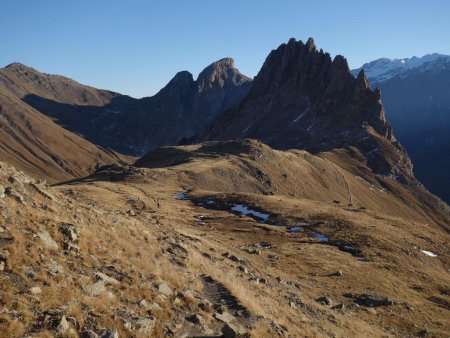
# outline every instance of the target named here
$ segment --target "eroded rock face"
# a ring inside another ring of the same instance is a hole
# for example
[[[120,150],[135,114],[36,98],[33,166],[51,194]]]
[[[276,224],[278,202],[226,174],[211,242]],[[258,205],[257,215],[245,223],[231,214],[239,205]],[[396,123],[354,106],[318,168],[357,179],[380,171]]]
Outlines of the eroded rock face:
[[[205,132],[198,139],[219,140],[246,138],[255,138],[276,148],[283,149],[297,148],[317,152],[327,151],[335,149],[355,147],[362,152],[368,165],[377,173],[399,177],[407,180],[412,177],[412,167],[406,152],[396,141],[393,135],[391,126],[386,122],[380,92],[376,90],[371,90],[367,79],[362,70],[356,79],[352,76],[345,58],[339,55],[332,59],[330,55],[317,48],[311,38],[305,43],[291,39],[287,44],[283,44],[270,53],[260,71],[254,80],[248,95],[238,107],[227,111]]]

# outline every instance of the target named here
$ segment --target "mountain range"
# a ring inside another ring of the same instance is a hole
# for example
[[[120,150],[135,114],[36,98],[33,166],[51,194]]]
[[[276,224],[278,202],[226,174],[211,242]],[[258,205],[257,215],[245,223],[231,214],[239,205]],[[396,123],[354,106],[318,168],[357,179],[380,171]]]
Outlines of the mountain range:
[[[201,130],[205,125],[225,110],[239,102],[248,92],[251,79],[241,74],[234,66],[234,61],[230,58],[225,58],[214,63],[204,69],[195,81],[190,73],[186,71],[178,72],[171,81],[154,96],[141,99],[136,99],[116,93],[84,86],[64,77],[44,74],[21,64],[12,64],[1,70],[1,85],[29,106],[49,117],[68,130],[81,135],[91,142],[130,156],[139,156],[156,147],[175,144],[183,138],[191,137]]]
[[[450,56],[438,54],[431,54],[420,58],[414,57],[410,59],[379,59],[363,65],[361,69],[351,71],[355,77],[362,68],[368,77],[372,88],[380,87],[387,118],[392,124],[399,140],[405,147],[413,162],[415,176],[433,192],[448,202],[450,201],[450,181],[447,176],[450,171],[450,135],[448,131],[450,127]]]
[[[192,74],[186,71],[179,72],[156,96],[139,99],[83,85],[62,76],[44,74],[22,64],[14,63],[0,70],[0,87],[4,140],[2,149],[5,158],[31,172],[52,178],[67,178],[91,172],[95,165],[116,160],[126,164],[135,156],[140,156],[158,147],[196,141],[220,139],[256,138],[278,149],[299,148],[317,152],[357,145],[362,153],[371,153],[367,161],[381,173],[405,179],[412,176],[412,166],[416,176],[431,190],[448,201],[448,181],[446,176],[450,163],[447,149],[450,142],[447,131],[450,121],[449,81],[450,57],[438,54],[402,59],[379,59],[352,71],[356,81],[350,78],[346,59],[338,57],[333,60],[328,54],[317,50],[312,40],[308,40],[304,46],[293,39],[270,54],[254,82],[236,69],[232,58],[226,58],[209,65],[194,80]],[[373,132],[395,143],[398,151],[389,151],[372,136]],[[394,127],[395,134],[413,159],[413,167],[402,148],[394,139],[390,125],[384,119],[385,113]],[[368,86],[382,89],[385,110],[380,106],[381,93],[367,91]],[[390,159],[385,153],[402,154]],[[346,87],[340,97],[335,94]],[[61,141],[68,138],[74,141],[69,143]],[[6,135],[10,135],[14,141],[10,142]]]
[[[61,76],[44,74],[21,64],[12,64],[0,70],[0,289],[0,337],[163,337],[190,336],[233,337],[366,336],[375,337],[447,336],[449,324],[448,311],[450,207],[417,180],[412,163],[384,107],[383,89],[372,88],[363,68],[353,75],[344,56],[327,54],[310,38],[304,43],[293,38],[271,51],[254,80],[240,74],[231,58],[222,59],[205,68],[195,80],[190,72],[179,72],[157,95],[139,100],[110,91],[91,88]],[[384,81],[394,81],[418,69],[413,67]]]

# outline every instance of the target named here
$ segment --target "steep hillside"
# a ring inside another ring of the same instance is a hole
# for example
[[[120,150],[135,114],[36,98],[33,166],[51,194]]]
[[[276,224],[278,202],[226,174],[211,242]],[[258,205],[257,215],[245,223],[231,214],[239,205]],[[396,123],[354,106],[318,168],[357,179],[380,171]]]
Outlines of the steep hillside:
[[[352,157],[341,156],[338,162],[326,155],[319,157],[304,151],[276,151],[256,141],[246,140],[241,142],[217,142],[155,150],[136,163],[141,167],[104,166],[88,177],[50,187],[37,183],[4,164],[0,165],[0,186],[7,188],[0,195],[0,267],[1,289],[0,336],[5,337],[42,336],[121,337],[210,336],[295,337],[310,336],[333,337],[339,336],[406,337],[420,335],[445,336],[448,331],[448,293],[450,260],[448,248],[448,206],[442,205],[442,212],[425,206],[404,186],[393,180],[377,178],[367,167],[354,167]],[[357,175],[340,163],[358,170]]]
[[[46,179],[53,181],[83,176],[92,172],[97,164],[121,162],[128,162],[130,159],[92,144],[81,137],[66,130],[56,124],[49,118],[27,105],[19,99],[0,93],[0,159],[13,165],[36,178]]]
[[[387,118],[392,124],[401,143],[405,146],[413,162],[415,176],[433,192],[448,202],[450,202],[448,173],[450,169],[450,163],[446,150],[450,145],[450,137],[448,132],[450,125],[450,57],[437,54],[433,54],[425,57],[400,60],[392,60],[382,59],[366,64],[362,67],[366,72],[373,88],[380,87],[383,94],[383,103],[386,109]],[[352,72],[354,76],[360,70],[356,70]]]
[[[135,156],[144,154],[149,150],[161,146],[177,144],[181,139],[190,137],[197,133],[210,121],[225,110],[237,104],[247,93],[251,80],[240,73],[235,67],[232,59],[226,58],[212,64],[203,70],[195,81],[190,73],[186,71],[180,72],[156,95],[138,100],[122,95],[81,85],[72,80],[59,76],[43,74],[19,64],[11,65],[0,71],[0,84],[29,105],[53,119],[64,128],[82,135],[91,142],[124,154]]]
[[[311,37],[305,44],[292,38],[287,44],[283,44],[270,53],[260,71],[253,81],[250,91],[238,107],[230,109],[222,115],[208,128],[195,139],[200,140],[226,140],[244,138],[256,138],[273,147],[280,149],[304,149],[315,153],[354,148],[359,152],[363,159],[375,173],[393,177],[400,181],[406,182],[414,180],[410,161],[402,146],[396,142],[390,126],[386,121],[379,91],[371,91],[363,71],[356,80],[351,74],[346,61],[342,56],[337,56],[332,60],[329,54],[317,49]]]
[[[68,78],[62,76],[45,74],[19,63],[13,63],[4,68],[0,69],[0,87],[3,93],[7,93],[11,96],[22,98],[32,94],[49,100],[53,100],[62,103],[72,105],[89,106],[93,105],[98,106],[104,105],[108,103],[119,94],[82,85]]]

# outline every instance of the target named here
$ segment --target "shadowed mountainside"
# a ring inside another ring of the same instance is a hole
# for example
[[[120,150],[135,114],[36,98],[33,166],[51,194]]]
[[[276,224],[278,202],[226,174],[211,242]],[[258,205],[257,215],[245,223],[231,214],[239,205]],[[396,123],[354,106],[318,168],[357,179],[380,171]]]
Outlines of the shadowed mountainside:
[[[362,69],[369,69],[371,88],[379,87],[383,94],[383,102],[388,120],[392,123],[399,141],[404,145],[414,164],[414,174],[428,189],[448,202],[450,201],[450,181],[447,176],[450,171],[450,160],[449,156],[450,138],[448,131],[450,127],[450,57],[448,56],[434,54],[423,57],[403,60],[393,60],[383,59],[377,60],[363,66]],[[389,75],[376,76],[395,64],[403,61]],[[412,66],[407,66],[410,62],[414,62]],[[352,73],[356,75],[357,69]]]
[[[186,71],[179,72],[168,84],[155,95],[138,100],[122,95],[81,85],[72,80],[59,76],[48,75],[19,64],[13,64],[2,70],[8,75],[2,84],[18,97],[40,112],[52,118],[57,123],[66,129],[82,135],[91,142],[124,154],[137,156],[157,147],[176,144],[182,139],[190,137],[197,133],[209,122],[225,110],[240,102],[247,93],[251,80],[243,75],[235,68],[233,59],[225,58],[210,65],[203,70],[195,81],[190,73]],[[10,76],[12,72],[16,76]]]
[[[30,69],[19,64],[13,64],[0,70],[0,158],[33,176],[39,178],[49,179],[53,181],[86,175],[92,172],[97,164],[127,161],[131,159],[95,145],[81,137],[63,128],[47,117],[24,102],[19,98],[29,92],[33,91],[51,98],[58,97],[61,101],[74,102],[84,102],[88,104],[104,104],[113,93],[98,91],[89,87],[77,88],[77,84],[69,79],[57,76],[50,76],[36,77]]]

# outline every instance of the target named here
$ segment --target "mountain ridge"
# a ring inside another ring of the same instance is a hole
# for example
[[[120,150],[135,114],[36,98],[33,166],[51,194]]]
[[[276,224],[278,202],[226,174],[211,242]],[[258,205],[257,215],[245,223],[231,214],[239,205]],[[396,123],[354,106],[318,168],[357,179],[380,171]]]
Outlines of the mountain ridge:
[[[350,72],[346,59],[339,55],[332,59],[330,55],[316,48],[314,41],[311,37],[306,43],[291,38],[287,44],[281,45],[270,53],[252,84],[249,93],[238,106],[227,111],[194,140],[223,140],[241,138],[256,138],[277,149],[301,148],[314,153],[355,146],[361,149],[370,167],[378,173],[395,177],[405,181],[414,180],[411,163],[404,149],[394,138],[391,126],[386,122],[381,101],[381,93],[377,90],[372,91],[363,71],[355,79]]]
[[[371,81],[374,84],[388,80],[409,70],[414,70],[420,68],[424,69],[431,64],[442,63],[450,63],[450,56],[448,55],[436,53],[432,53],[419,57],[414,56],[410,58],[396,58],[392,59],[386,58],[381,58],[365,63],[360,67],[352,70],[352,74],[356,76],[362,68],[365,70],[367,76]]]
[[[431,54],[423,58],[415,58],[417,67],[402,68],[390,73],[388,77],[381,80],[377,76],[369,78],[372,88],[379,87],[383,93],[383,101],[388,119],[392,124],[400,141],[406,148],[413,161],[415,175],[422,182],[434,193],[438,195],[448,203],[450,202],[450,187],[447,174],[450,170],[450,162],[447,158],[445,150],[450,144],[448,133],[450,126],[450,56]],[[378,59],[368,64],[376,67]],[[351,71],[354,77],[359,69]],[[375,73],[381,74],[385,68],[381,70]]]
[[[136,99],[113,92],[82,85],[66,77],[41,73],[34,69],[15,62],[0,72],[0,82],[9,92],[40,112],[48,116],[69,131],[79,134],[91,142],[124,154],[134,156],[143,154],[149,150],[158,147],[177,143],[180,139],[192,136],[224,110],[238,103],[247,92],[251,79],[241,74],[235,66],[233,58],[225,58],[209,64],[194,81],[192,74],[187,71],[178,72],[155,96]]]

